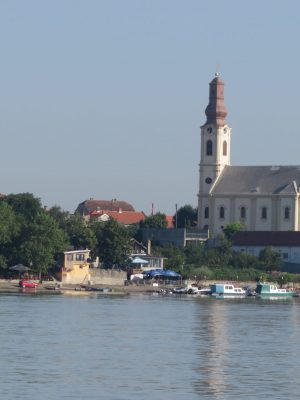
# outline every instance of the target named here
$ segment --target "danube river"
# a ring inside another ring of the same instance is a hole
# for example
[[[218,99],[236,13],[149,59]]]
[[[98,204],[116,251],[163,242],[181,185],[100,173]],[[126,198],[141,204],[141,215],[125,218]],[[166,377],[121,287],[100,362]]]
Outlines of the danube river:
[[[223,399],[299,399],[300,388],[300,299],[265,301],[253,298],[242,300],[218,300],[211,298],[199,298],[137,294],[124,297],[48,295],[16,294],[0,294],[0,396],[2,400],[69,399],[142,400]]]

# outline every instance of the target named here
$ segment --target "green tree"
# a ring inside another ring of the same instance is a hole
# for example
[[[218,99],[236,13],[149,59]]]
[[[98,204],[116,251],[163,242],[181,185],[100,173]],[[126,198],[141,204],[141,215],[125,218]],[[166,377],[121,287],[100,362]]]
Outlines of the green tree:
[[[94,233],[91,227],[86,224],[82,217],[78,214],[75,214],[68,217],[65,221],[65,228],[64,228],[70,243],[74,249],[87,249],[94,250],[96,245],[96,238]]]
[[[260,251],[259,259],[262,269],[263,269],[267,271],[275,271],[279,269],[281,265],[282,262],[280,253],[276,251],[271,247],[267,247]]]
[[[227,224],[223,230],[224,235],[225,235],[228,240],[231,240],[234,234],[237,232],[245,229],[245,226],[243,222],[239,221],[237,222],[235,222]]]
[[[155,214],[147,217],[146,216],[145,220],[140,222],[140,228],[154,229],[157,228],[167,228],[167,224],[166,215],[162,213],[159,212]]]
[[[48,214],[58,223],[59,227],[63,229],[64,231],[66,228],[66,223],[70,216],[69,212],[62,210],[60,206],[55,205],[48,210]]]
[[[32,193],[21,193],[19,194],[11,194],[4,197],[2,201],[10,205],[18,217],[23,218],[26,222],[33,221],[41,210],[42,209],[41,202],[39,198],[35,198]]]
[[[253,269],[259,268],[259,263],[258,259],[254,255],[244,252],[233,252],[232,255],[231,264],[234,268],[239,269],[244,269],[255,268]]]
[[[5,255],[8,245],[10,245],[17,233],[19,228],[16,215],[10,205],[4,202],[0,202],[0,268],[6,268],[8,260]]]
[[[1,252],[2,256],[0,262],[4,257],[8,265],[13,265],[17,263],[23,263],[29,265],[36,271],[45,272],[54,264],[57,253],[63,251],[66,245],[66,237],[56,222],[45,210],[42,206],[40,200],[36,198],[30,193],[23,193],[19,194],[12,194],[3,198],[0,203],[2,211],[6,209],[6,216],[11,215],[5,220],[10,222],[12,239],[2,245]],[[12,210],[13,213],[8,214],[7,210]]]
[[[42,211],[29,226],[30,234],[23,240],[19,250],[19,254],[22,261],[27,265],[31,265],[33,269],[40,273],[46,273],[48,269],[54,266],[55,262],[55,256],[65,250],[67,241],[65,234],[59,227],[56,221],[48,214]]]
[[[97,240],[96,248],[95,249],[95,254],[100,257],[100,261],[104,263],[104,266],[110,268],[116,266],[123,266],[125,263],[131,248],[130,237],[126,228],[115,220],[113,218],[107,222],[98,222],[93,224],[92,228]]]
[[[18,231],[18,227],[16,215],[12,208],[9,204],[2,202],[0,202],[0,246],[7,243],[11,241],[14,236]]]
[[[184,251],[186,259],[186,264],[192,265],[196,267],[197,267],[201,266],[204,262],[205,258],[205,253],[206,251],[204,243],[199,243],[201,244],[191,244],[184,249]]]
[[[173,222],[175,227],[179,228],[183,228],[194,227],[197,225],[197,209],[192,207],[191,205],[186,205],[182,207],[181,207],[173,217]],[[176,221],[177,219],[177,223],[176,225]]]

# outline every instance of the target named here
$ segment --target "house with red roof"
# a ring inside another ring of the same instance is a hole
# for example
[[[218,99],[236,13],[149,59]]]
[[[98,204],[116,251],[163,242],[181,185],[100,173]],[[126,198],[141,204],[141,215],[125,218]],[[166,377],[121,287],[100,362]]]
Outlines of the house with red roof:
[[[139,211],[135,211],[134,207],[129,203],[124,201],[120,201],[116,199],[108,200],[101,200],[89,199],[79,204],[75,212],[76,212],[83,216],[86,221],[98,221],[103,222],[107,221],[112,218],[121,224],[126,226],[138,224],[146,218],[144,212]]]

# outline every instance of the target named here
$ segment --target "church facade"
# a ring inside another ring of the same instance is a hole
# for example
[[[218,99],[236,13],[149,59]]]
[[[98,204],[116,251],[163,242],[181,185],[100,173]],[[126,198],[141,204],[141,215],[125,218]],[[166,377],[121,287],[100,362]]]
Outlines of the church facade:
[[[244,223],[246,231],[298,231],[300,226],[299,204],[300,166],[231,166],[230,160],[231,140],[231,129],[226,122],[227,111],[224,102],[224,84],[217,73],[215,77],[210,83],[209,94],[209,102],[205,112],[207,120],[201,128],[201,145],[199,171],[198,214],[198,229],[209,229],[211,237],[220,234],[228,223],[240,221]]]

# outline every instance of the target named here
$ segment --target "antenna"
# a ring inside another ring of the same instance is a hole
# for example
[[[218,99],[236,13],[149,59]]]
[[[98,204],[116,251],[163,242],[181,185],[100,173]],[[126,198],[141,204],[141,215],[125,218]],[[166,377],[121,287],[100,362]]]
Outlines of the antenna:
[[[218,77],[220,76],[219,69],[220,71],[220,64],[218,61],[216,64],[216,69],[215,76]]]

